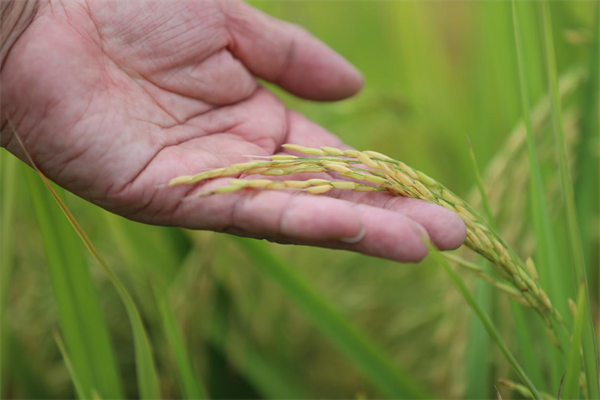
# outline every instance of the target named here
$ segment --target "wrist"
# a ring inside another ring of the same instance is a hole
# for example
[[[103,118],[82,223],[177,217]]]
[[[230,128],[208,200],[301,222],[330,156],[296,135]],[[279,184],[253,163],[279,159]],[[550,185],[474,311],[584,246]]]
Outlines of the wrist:
[[[32,21],[36,13],[38,6],[38,0],[4,0],[0,2],[0,71],[2,70],[5,60],[13,46]]]

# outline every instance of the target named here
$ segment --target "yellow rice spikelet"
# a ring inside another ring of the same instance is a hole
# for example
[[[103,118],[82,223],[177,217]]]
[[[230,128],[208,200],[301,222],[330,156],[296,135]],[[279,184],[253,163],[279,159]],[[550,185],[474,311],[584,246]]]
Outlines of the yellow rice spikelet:
[[[320,194],[325,193],[333,189],[333,186],[329,185],[321,185],[317,186],[313,186],[306,189],[307,192],[311,194]]]
[[[338,156],[343,156],[344,154],[345,153],[341,150],[337,148],[325,146],[322,146],[321,149],[329,155]]]
[[[286,187],[296,189],[304,189],[310,186],[310,184],[306,181],[286,181],[282,182],[284,183]]]
[[[292,144],[283,144],[282,147],[288,150],[292,151],[301,152],[301,153],[304,151],[305,147],[300,145]]]
[[[378,168],[379,164],[371,159],[369,156],[364,153],[358,151],[357,156],[358,160],[363,164],[368,167],[373,168]]]

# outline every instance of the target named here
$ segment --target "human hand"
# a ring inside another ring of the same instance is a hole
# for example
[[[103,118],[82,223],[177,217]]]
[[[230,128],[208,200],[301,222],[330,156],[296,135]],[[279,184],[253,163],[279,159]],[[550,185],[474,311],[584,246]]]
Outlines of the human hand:
[[[302,97],[315,100],[338,100],[358,92],[363,82],[357,71],[342,58],[299,27],[270,18],[239,1],[163,1],[159,2],[41,1],[33,18],[5,52],[3,44],[1,78],[2,146],[25,161],[25,157],[7,125],[8,114],[37,165],[53,181],[76,194],[112,212],[146,223],[227,232],[282,242],[346,249],[402,261],[418,261],[428,252],[421,239],[425,231],[440,249],[457,248],[465,238],[465,227],[458,216],[436,205],[381,193],[331,192],[329,197],[276,192],[245,191],[181,202],[191,188],[159,188],[172,178],[247,160],[244,155],[268,156],[280,152],[282,143],[295,143],[312,147],[326,146],[344,147],[338,138],[286,107],[255,80],[258,76]]]

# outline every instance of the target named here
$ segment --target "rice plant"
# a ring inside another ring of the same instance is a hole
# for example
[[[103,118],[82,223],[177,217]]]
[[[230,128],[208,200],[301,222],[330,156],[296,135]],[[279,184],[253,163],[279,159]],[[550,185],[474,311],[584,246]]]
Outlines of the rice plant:
[[[460,216],[469,231],[463,248],[443,254],[430,247],[430,256],[419,265],[404,265],[346,252],[274,244],[213,233],[141,225],[106,212],[62,190],[3,150],[0,154],[0,398],[484,398],[599,399],[597,358],[599,251],[599,176],[600,8],[596,2],[291,2],[259,1],[252,4],[270,14],[306,27],[357,65],[367,78],[366,91],[356,98],[342,103],[308,103],[266,84],[289,105],[338,135],[353,148],[283,146],[273,158],[249,157],[245,162],[172,180],[171,185],[188,185],[196,190],[182,202],[202,202],[204,196],[226,196],[235,191],[283,190],[324,197],[347,190],[416,198],[444,207]]]

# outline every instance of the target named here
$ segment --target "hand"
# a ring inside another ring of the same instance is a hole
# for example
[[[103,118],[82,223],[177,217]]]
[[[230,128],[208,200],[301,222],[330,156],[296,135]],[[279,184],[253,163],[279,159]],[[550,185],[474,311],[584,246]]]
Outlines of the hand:
[[[246,191],[183,202],[179,200],[197,187],[159,189],[172,178],[247,160],[244,155],[271,155],[280,151],[282,143],[295,143],[307,146],[343,146],[339,139],[286,107],[256,81],[257,77],[273,82],[292,93],[313,100],[338,100],[355,94],[362,86],[362,78],[350,64],[299,27],[270,18],[240,1],[103,2],[105,1],[40,1],[33,19],[7,52],[1,71],[2,146],[25,161],[25,157],[7,125],[8,114],[37,165],[53,181],[74,193],[110,211],[144,223],[221,231],[276,241],[346,249],[402,261],[419,261],[428,252],[420,237],[426,232],[440,249],[456,248],[465,238],[465,227],[458,217],[443,208],[417,200],[393,197],[383,193],[333,193],[330,197],[267,191]]]

